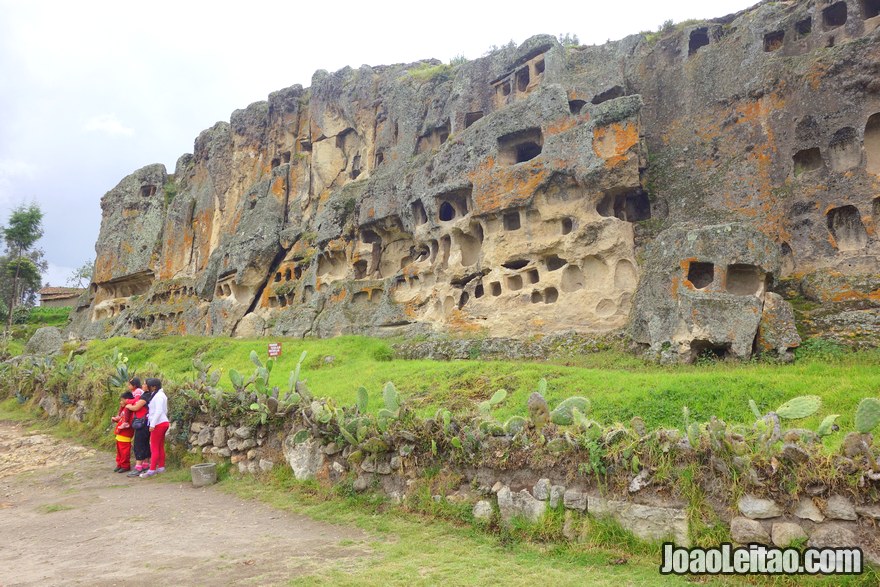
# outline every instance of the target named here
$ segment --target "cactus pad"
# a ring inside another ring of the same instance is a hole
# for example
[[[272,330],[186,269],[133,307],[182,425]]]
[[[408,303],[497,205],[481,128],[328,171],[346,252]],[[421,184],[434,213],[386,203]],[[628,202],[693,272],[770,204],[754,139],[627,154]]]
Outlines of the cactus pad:
[[[783,404],[776,410],[776,414],[783,419],[799,419],[807,417],[815,413],[821,405],[821,397],[809,395],[811,396],[801,396],[793,398]]]
[[[880,422],[880,399],[872,398],[865,398],[860,403],[856,411],[855,418],[855,426],[857,431],[864,434],[869,432],[875,428]]]
[[[590,402],[587,398],[579,397],[570,397],[562,402],[551,413],[551,420],[554,424],[561,425],[571,425],[573,422],[572,410],[575,408],[585,415],[590,409]]]

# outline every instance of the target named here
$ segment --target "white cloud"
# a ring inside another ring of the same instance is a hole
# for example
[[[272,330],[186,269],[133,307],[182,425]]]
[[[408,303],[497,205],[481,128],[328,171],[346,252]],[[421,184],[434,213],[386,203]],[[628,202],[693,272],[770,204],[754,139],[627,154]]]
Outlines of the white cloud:
[[[75,269],[73,268],[62,266],[49,262],[47,270],[42,276],[43,283],[55,287],[66,287],[68,279]]]
[[[7,181],[16,178],[34,178],[37,170],[36,166],[25,161],[14,159],[4,159],[0,161],[0,181]]]
[[[112,136],[130,136],[134,134],[134,129],[123,125],[114,114],[101,114],[91,118],[84,124],[83,129],[87,132],[97,132],[106,134]]]
[[[4,213],[6,207],[11,205],[15,199],[16,185],[21,180],[30,180],[36,177],[37,170],[36,166],[25,161],[17,159],[0,159],[0,208]],[[4,222],[5,218],[0,218],[0,222]]]

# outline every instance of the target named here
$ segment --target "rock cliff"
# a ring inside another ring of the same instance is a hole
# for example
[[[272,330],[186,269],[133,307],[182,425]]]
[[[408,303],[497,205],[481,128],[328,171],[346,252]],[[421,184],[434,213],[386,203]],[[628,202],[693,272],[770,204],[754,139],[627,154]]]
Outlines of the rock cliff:
[[[748,356],[755,348],[783,353],[799,343],[785,299],[794,300],[801,331],[864,344],[875,343],[880,325],[880,239],[875,228],[880,211],[880,0],[765,2],[736,15],[678,26],[597,46],[563,46],[552,36],[539,36],[454,67],[435,61],[315,73],[310,89],[295,86],[278,92],[204,131],[170,176],[161,164],[137,170],[104,196],[94,279],[75,314],[71,332],[79,337],[176,334],[310,336],[362,333],[375,335],[476,332],[512,338],[568,332],[599,334],[627,329],[633,340],[660,355],[687,360],[702,352]],[[759,330],[774,336],[756,344]]]

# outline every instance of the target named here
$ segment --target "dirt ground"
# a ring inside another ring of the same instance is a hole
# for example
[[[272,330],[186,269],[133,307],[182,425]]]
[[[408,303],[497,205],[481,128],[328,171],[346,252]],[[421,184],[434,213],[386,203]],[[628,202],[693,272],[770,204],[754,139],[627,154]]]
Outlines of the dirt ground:
[[[156,479],[131,478],[111,472],[115,465],[112,455],[40,434],[31,433],[12,423],[0,422],[0,587],[62,585],[119,586],[156,585],[279,585],[323,566],[354,566],[369,553],[363,542],[367,537],[357,529],[338,527],[280,511],[256,502],[245,501],[211,488],[196,489],[189,483],[169,483]]]

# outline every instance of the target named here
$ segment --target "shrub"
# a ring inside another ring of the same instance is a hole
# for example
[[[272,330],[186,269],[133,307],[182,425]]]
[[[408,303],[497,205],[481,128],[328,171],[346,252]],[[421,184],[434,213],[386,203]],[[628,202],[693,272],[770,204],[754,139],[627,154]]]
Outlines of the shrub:
[[[411,78],[420,83],[443,81],[450,79],[450,74],[452,70],[452,65],[442,64],[433,65],[425,62],[420,64],[407,72]]]

